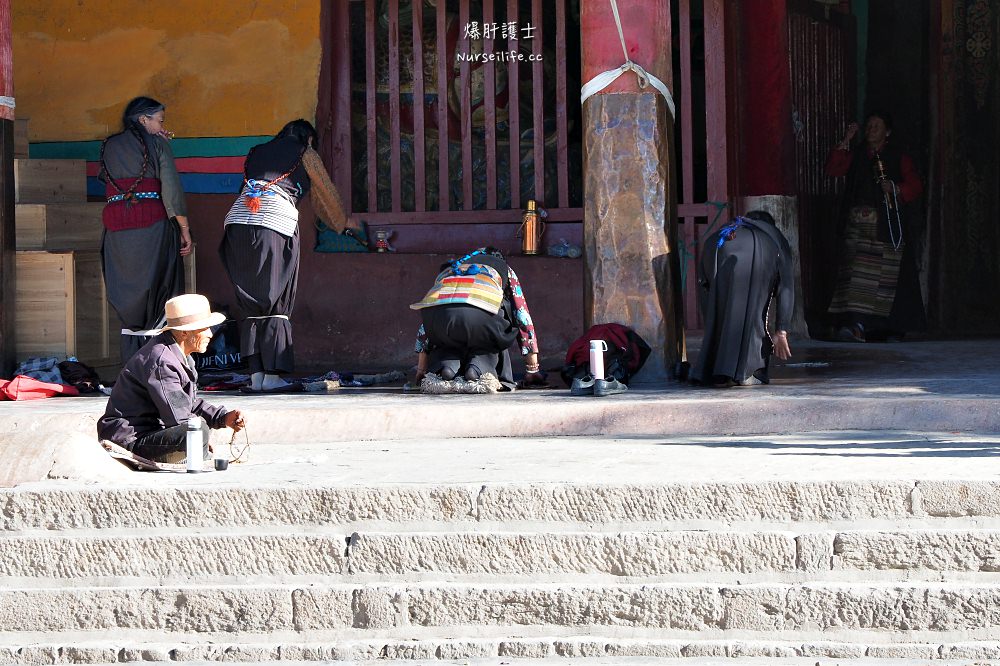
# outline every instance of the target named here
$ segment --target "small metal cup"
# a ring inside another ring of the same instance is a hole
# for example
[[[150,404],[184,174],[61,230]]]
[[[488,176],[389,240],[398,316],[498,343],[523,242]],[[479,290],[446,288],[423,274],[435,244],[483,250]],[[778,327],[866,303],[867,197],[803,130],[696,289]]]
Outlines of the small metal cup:
[[[229,460],[222,458],[218,458],[214,460],[214,466],[216,471],[224,471],[228,469]]]

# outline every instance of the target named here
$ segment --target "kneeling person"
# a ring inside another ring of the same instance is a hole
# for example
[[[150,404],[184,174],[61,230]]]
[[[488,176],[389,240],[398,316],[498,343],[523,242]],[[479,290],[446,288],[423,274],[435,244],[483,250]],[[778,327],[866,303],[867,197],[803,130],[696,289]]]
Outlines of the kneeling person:
[[[207,455],[209,429],[229,427],[236,431],[243,430],[244,422],[240,412],[209,404],[196,396],[197,374],[191,353],[205,351],[212,336],[211,327],[225,321],[225,315],[211,312],[208,300],[199,294],[186,294],[169,299],[165,304],[167,326],[145,344],[124,366],[113,388],[104,416],[99,420],[97,428],[99,439],[109,440],[131,451],[136,455],[156,462],[179,463],[185,460],[187,421],[194,415],[203,418],[203,444]]]
[[[517,339],[526,363],[525,383],[543,382],[538,363],[538,346],[534,328],[519,280],[499,249],[484,246],[457,260],[443,264],[434,284],[421,301],[409,306],[421,312],[423,323],[418,332],[416,347],[418,353],[417,382],[429,371],[448,381],[460,375],[471,381],[492,373],[508,390],[515,387],[508,348]]]

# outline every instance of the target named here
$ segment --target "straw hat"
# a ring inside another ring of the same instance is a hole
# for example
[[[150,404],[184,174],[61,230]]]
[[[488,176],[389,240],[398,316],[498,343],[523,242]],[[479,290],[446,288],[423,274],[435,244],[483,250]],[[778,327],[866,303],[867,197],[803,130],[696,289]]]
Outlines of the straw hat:
[[[170,299],[165,303],[166,325],[162,330],[169,330],[192,331],[208,328],[222,323],[227,318],[223,314],[211,311],[209,301],[205,296],[198,294],[183,294]]]

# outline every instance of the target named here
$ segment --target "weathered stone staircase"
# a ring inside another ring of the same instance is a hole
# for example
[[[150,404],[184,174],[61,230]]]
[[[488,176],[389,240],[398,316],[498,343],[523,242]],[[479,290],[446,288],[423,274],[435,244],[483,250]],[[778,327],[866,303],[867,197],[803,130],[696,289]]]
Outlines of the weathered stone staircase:
[[[194,483],[134,486],[30,485],[0,492],[0,663],[422,659],[610,658],[796,658],[808,664],[887,659],[971,663],[1000,657],[1000,483],[951,481],[791,481],[600,484],[398,484],[364,487],[309,483],[219,485],[208,474]]]

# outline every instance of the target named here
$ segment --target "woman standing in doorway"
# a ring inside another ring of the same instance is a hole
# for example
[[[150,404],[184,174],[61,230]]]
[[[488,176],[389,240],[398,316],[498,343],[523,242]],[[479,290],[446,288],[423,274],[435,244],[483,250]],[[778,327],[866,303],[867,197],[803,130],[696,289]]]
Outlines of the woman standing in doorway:
[[[857,342],[876,341],[902,337],[905,332],[924,328],[926,322],[912,235],[915,226],[908,219],[906,205],[916,200],[924,188],[910,156],[891,140],[893,124],[889,113],[878,111],[868,114],[864,128],[864,140],[852,149],[851,143],[859,128],[856,123],[851,123],[843,140],[830,152],[825,169],[828,176],[846,176],[842,215],[843,225],[841,256],[835,291],[828,311],[835,319],[838,339]]]

